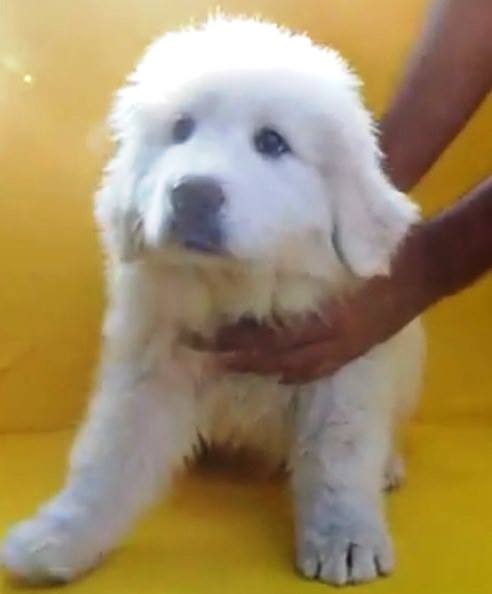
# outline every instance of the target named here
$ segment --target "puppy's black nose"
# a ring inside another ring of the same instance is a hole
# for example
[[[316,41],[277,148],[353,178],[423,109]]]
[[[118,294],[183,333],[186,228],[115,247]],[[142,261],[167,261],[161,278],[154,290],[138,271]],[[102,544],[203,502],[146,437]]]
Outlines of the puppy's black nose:
[[[172,236],[177,243],[190,250],[217,254],[222,253],[224,239],[222,229],[220,211],[225,201],[225,195],[219,183],[214,179],[207,177],[190,176],[181,179],[171,190],[170,199],[173,207],[173,211],[170,222],[170,231]]]
[[[214,179],[208,177],[190,176],[181,179],[171,190],[171,200],[176,216],[180,217],[197,216],[209,216],[217,213],[225,201],[224,193],[221,187]]]

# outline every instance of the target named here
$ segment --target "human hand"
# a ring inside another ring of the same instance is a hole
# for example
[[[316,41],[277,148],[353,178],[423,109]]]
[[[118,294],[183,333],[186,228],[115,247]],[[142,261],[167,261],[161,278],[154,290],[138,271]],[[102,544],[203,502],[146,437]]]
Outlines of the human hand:
[[[449,235],[449,216],[441,216],[429,224],[416,227],[396,255],[391,272],[388,276],[375,277],[341,298],[331,300],[320,309],[318,314],[300,317],[269,325],[243,319],[236,324],[223,327],[211,341],[196,340],[193,347],[211,353],[215,362],[214,366],[226,371],[278,376],[283,383],[306,383],[329,375],[378,344],[388,339],[434,302],[449,292],[449,280],[457,275],[452,269],[443,275],[444,248],[448,248],[455,234]],[[458,224],[463,217],[458,214]]]
[[[334,301],[327,305],[320,314],[291,319],[289,323],[261,324],[249,319],[243,319],[236,324],[222,327],[213,340],[201,343],[200,348],[214,353],[216,363],[220,368],[235,372],[280,376],[282,383],[306,383],[331,374],[341,367],[357,354],[363,337],[364,326],[359,325],[354,321],[359,317],[354,315],[352,302]]]

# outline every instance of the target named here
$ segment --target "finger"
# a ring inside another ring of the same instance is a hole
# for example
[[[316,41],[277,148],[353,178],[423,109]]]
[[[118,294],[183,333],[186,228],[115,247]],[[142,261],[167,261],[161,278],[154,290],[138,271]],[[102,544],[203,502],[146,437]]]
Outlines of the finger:
[[[227,326],[220,329],[215,338],[215,348],[220,351],[253,350],[257,349],[259,345],[263,348],[275,348],[279,339],[279,335],[278,330],[270,326],[249,322],[240,321],[237,325]]]
[[[281,355],[280,357],[275,353],[270,353],[267,357],[263,351],[231,351],[233,352],[221,353],[215,357],[217,367],[225,371],[241,373],[253,373],[261,375],[265,375],[280,374],[282,367]]]
[[[345,346],[341,341],[325,341],[310,345],[306,345],[301,348],[291,351],[282,358],[281,383],[286,384],[296,384],[310,382],[330,375],[335,372],[349,360]]]
[[[320,343],[313,345],[309,345],[301,349],[296,353],[290,354],[288,358],[284,359],[280,383],[287,385],[307,383],[329,376],[337,371],[347,362],[346,357],[341,350],[329,343]]]
[[[282,383],[295,384],[310,382],[328,374],[343,364],[342,350],[338,347],[338,358],[333,355],[337,353],[336,347],[330,343],[318,343],[287,351],[281,351],[265,352],[265,350],[257,351],[241,351],[224,354],[218,357],[219,364],[224,370],[242,373],[254,373],[262,375],[279,375],[282,379]]]
[[[298,317],[285,322],[273,321],[271,325],[255,323],[251,321],[241,321],[236,325],[223,327],[215,338],[215,349],[223,351],[256,350],[260,345],[262,350],[287,350],[297,348],[301,346],[325,339],[332,334],[332,329],[329,323],[320,316],[312,314],[308,316]]]
[[[186,342],[195,350],[204,351],[224,351],[247,350],[255,350],[259,345],[267,345],[271,346],[276,339],[276,335],[277,329],[272,326],[268,326],[247,318],[238,321],[237,323],[224,326],[219,329],[216,335],[208,337],[193,333],[185,337]]]

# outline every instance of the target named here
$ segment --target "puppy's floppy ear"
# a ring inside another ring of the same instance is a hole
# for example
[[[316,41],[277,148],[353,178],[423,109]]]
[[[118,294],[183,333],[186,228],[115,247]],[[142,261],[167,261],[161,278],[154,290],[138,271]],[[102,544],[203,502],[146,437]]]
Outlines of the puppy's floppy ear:
[[[96,195],[96,218],[102,230],[104,240],[106,247],[111,254],[123,262],[129,262],[139,258],[143,250],[143,223],[142,216],[131,203],[129,188],[133,187],[133,181],[126,176],[122,179],[119,173],[119,168],[117,163],[118,155],[109,165],[105,174],[102,186]]]
[[[116,227],[116,235],[118,254],[121,260],[125,262],[130,262],[136,260],[141,256],[143,249],[143,223],[141,215],[135,209],[131,208],[117,214],[115,223]]]
[[[356,276],[365,277],[388,273],[394,251],[409,229],[419,218],[419,209],[409,199],[392,185],[382,171],[377,145],[373,136],[371,127],[367,126],[355,149],[351,151],[352,157],[338,167],[333,186],[334,212],[334,222],[333,243],[341,259]]]
[[[127,84],[116,93],[107,122],[112,139],[116,146],[114,154],[105,168],[101,187],[96,195],[96,218],[102,230],[106,247],[112,256],[124,262],[134,261],[142,255],[144,244],[143,213],[138,209],[139,198],[137,194],[138,184],[154,146],[148,147],[141,139],[139,133],[142,115],[138,108],[141,104],[138,86],[136,84],[132,74]]]

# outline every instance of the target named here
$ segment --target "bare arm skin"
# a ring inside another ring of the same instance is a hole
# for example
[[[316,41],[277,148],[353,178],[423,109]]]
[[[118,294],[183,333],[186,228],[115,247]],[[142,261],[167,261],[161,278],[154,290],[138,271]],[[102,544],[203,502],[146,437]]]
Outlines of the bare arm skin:
[[[465,125],[487,95],[492,85],[492,0],[437,0],[432,5],[421,37],[418,41],[410,58],[405,75],[381,124],[381,146],[387,157],[387,170],[394,184],[404,191],[408,191],[422,178]]]

